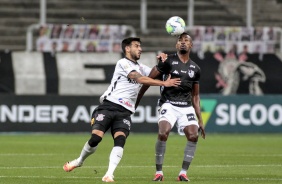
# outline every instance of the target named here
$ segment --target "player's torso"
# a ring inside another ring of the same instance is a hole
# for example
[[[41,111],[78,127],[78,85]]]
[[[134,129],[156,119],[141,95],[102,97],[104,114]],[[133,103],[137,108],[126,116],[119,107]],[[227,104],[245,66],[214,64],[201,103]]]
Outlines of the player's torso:
[[[112,79],[111,84],[108,88],[108,90],[104,93],[102,97],[107,95],[107,99],[113,102],[123,106],[127,108],[128,109],[134,109],[135,104],[138,93],[142,85],[133,80],[129,78],[128,79],[128,74],[125,69],[128,69],[123,67],[125,66],[134,70],[144,76],[148,75],[144,69],[144,65],[136,63],[133,63],[133,62],[126,59],[122,59],[117,63],[114,74]]]
[[[187,61],[189,62],[184,63],[179,59],[177,55],[170,55],[167,60],[169,69],[168,73],[171,75],[171,78],[180,78],[181,80],[181,85],[177,87],[168,87],[163,88],[162,95],[162,100],[164,101],[168,101],[174,105],[179,106],[190,106],[191,104],[191,94],[194,82],[198,82],[199,68],[197,64],[191,60]]]
[[[123,94],[124,96],[128,96],[137,93],[141,85],[134,80],[131,79],[127,77],[127,73],[119,67],[117,66],[113,75],[112,81],[111,82],[111,86],[115,86],[115,88],[114,93],[119,95]],[[142,72],[140,65],[134,65],[130,63],[129,63],[134,70],[143,75]]]

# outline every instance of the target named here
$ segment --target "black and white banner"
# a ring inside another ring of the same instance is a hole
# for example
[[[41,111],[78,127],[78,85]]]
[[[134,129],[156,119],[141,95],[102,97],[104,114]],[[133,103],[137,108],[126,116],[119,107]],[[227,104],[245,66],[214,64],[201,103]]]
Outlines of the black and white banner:
[[[70,95],[101,95],[107,88],[110,82],[116,62],[123,56],[119,53],[60,53],[54,54],[50,53],[32,52],[20,52],[6,53],[2,52],[0,56],[1,57],[0,68],[0,92],[21,95],[43,95],[47,94]],[[156,63],[156,53],[144,53],[143,56],[142,62],[147,64],[148,66],[153,67]]]
[[[0,92],[4,93],[20,95],[44,95],[48,94],[59,95],[101,95],[107,88],[110,82],[116,63],[123,55],[119,53],[52,53],[30,52],[0,52]],[[201,68],[200,91],[203,94],[221,94],[225,95],[244,94],[260,95],[273,94],[282,94],[282,89],[279,84],[281,84],[281,72],[282,64],[281,59],[274,54],[266,54],[262,55],[245,53],[239,56],[232,54],[218,52],[214,53],[191,53],[191,59],[195,61]],[[152,52],[142,54],[140,62],[152,67],[156,64],[156,53]],[[159,91],[157,87],[151,87],[147,94],[154,95],[159,95]]]

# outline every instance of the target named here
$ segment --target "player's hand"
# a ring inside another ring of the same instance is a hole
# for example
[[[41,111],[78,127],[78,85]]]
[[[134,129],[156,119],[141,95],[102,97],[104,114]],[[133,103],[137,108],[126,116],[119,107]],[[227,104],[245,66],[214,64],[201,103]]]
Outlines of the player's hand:
[[[160,53],[157,57],[157,59],[162,61],[163,63],[167,58],[167,54],[163,53]]]
[[[204,140],[205,138],[205,130],[203,124],[204,123],[199,123],[199,131],[201,132],[201,136]]]
[[[180,78],[177,78],[171,79],[171,75],[170,74],[165,82],[164,81],[164,86],[167,87],[175,87],[179,86],[181,82]]]

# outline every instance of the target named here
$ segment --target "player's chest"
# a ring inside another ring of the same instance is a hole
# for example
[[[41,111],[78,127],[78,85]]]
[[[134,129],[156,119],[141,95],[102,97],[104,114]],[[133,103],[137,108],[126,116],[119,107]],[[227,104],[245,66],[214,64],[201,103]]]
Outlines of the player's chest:
[[[172,65],[170,71],[171,76],[174,78],[178,77],[179,78],[187,80],[193,80],[195,78],[196,74],[196,67],[194,65],[179,63],[181,64],[176,65]]]

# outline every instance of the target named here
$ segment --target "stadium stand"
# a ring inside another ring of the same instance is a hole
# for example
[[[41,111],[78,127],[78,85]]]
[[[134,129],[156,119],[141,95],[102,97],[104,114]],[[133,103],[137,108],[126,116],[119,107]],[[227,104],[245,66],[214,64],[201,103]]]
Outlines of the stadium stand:
[[[74,0],[47,0],[47,23],[72,24],[124,24],[133,26],[136,29],[137,35],[141,36],[144,42],[143,47],[144,51],[170,50],[172,41],[174,41],[174,37],[168,37],[165,32],[164,25],[167,18],[174,15],[178,15],[187,20],[187,0],[180,0],[173,3],[167,0],[160,0],[148,1],[147,20],[147,26],[149,30],[149,34],[141,34],[140,27],[140,1],[133,1],[123,0],[119,1],[111,0],[84,0],[83,2]],[[25,43],[27,27],[32,24],[39,23],[39,14],[40,1],[27,0],[23,1],[19,0],[1,0],[0,5],[0,13],[1,17],[0,24],[0,50],[25,50]],[[195,3],[195,16],[194,25],[207,25],[246,26],[245,16],[246,12],[245,4],[240,1],[232,0],[197,0]],[[281,12],[282,4],[275,0],[255,0],[253,3],[253,25],[256,26],[262,25],[281,26],[282,24],[280,13]]]
[[[282,5],[281,0],[253,0],[253,10],[252,8],[253,14],[252,18],[253,20],[254,26],[276,26],[281,27],[282,25],[281,18],[280,14],[282,9]],[[215,0],[218,2],[223,6],[230,12],[235,16],[240,16],[242,19],[244,23],[243,25],[245,25],[246,19],[246,4],[241,1],[233,0]]]
[[[171,16],[177,15],[187,19],[187,0],[179,0],[173,3],[167,0],[160,0],[148,1],[147,20],[147,26],[149,30],[149,34],[141,34],[140,27],[140,1],[133,1],[123,0],[119,1],[111,0],[84,0],[83,2],[74,0],[47,0],[47,23],[64,24],[124,24],[133,26],[136,30],[137,34],[142,37],[144,43],[143,48],[145,51],[170,50],[174,39],[173,37],[168,37],[165,31],[164,27],[166,19]],[[37,24],[39,21],[40,1],[28,0],[1,0],[0,5],[0,50],[25,50],[25,43],[27,27],[32,24]],[[242,26],[246,26],[246,10],[245,3],[235,0],[197,0],[195,3],[194,25]],[[282,26],[280,13],[282,8],[282,4],[275,0],[255,0],[253,3],[253,25],[258,26],[262,25],[267,26]]]

